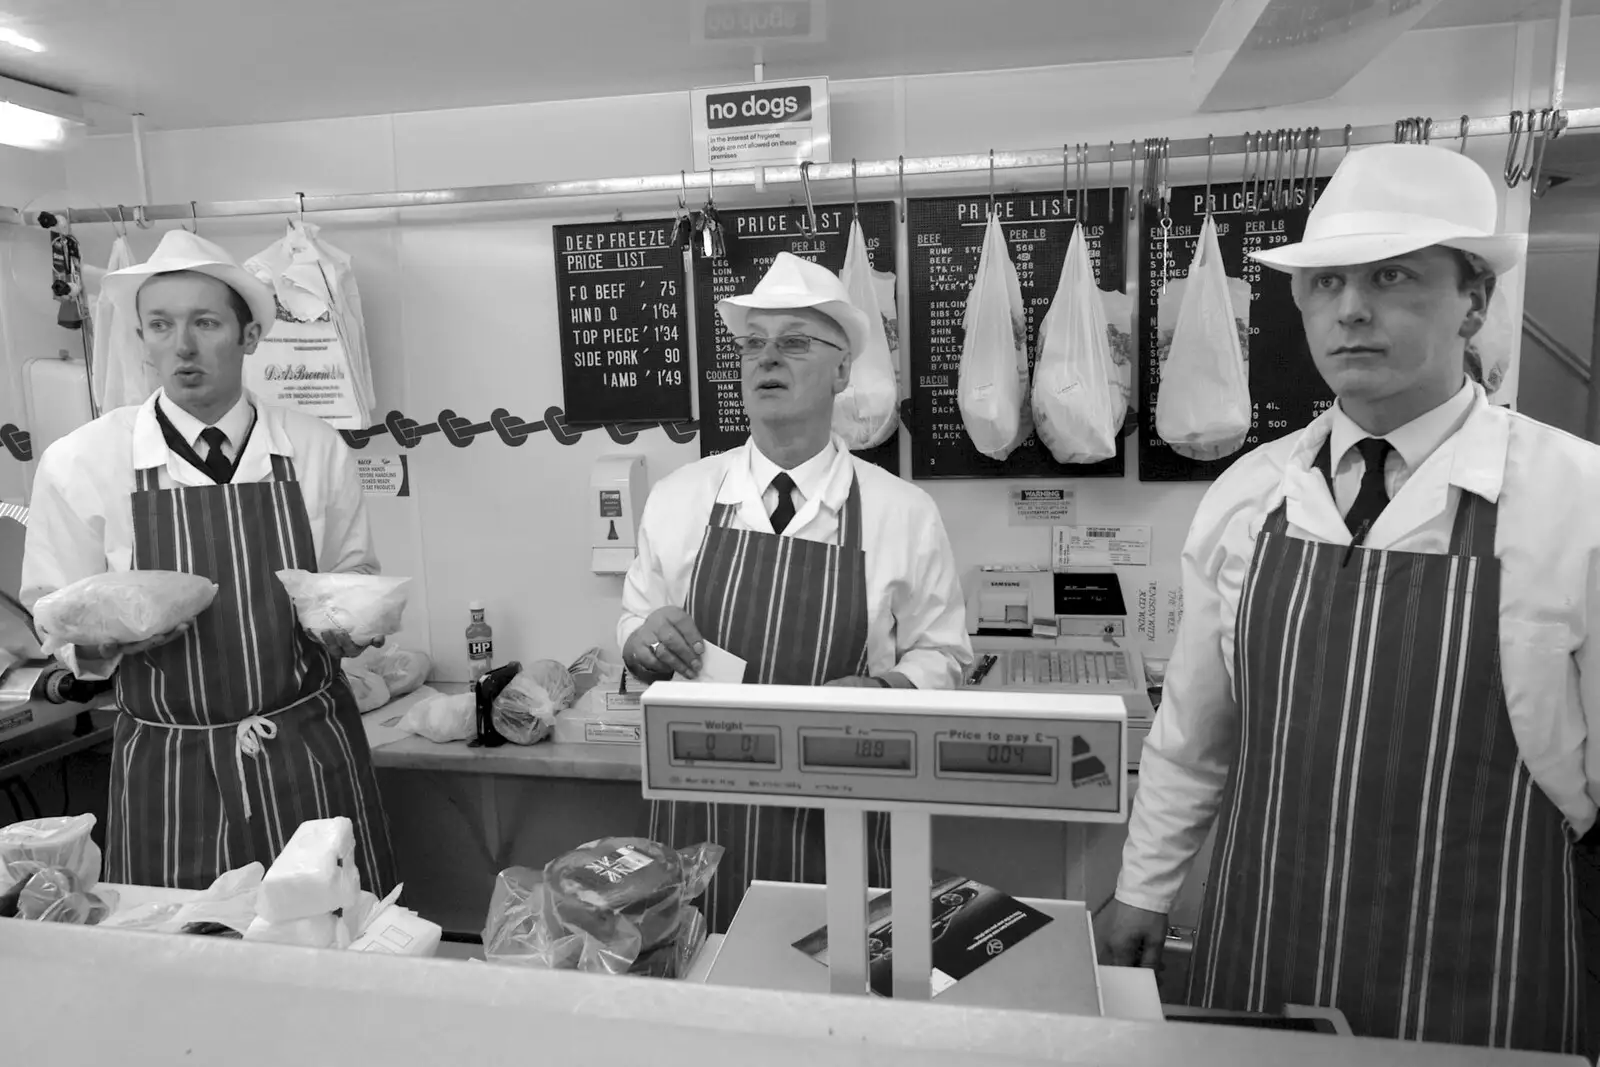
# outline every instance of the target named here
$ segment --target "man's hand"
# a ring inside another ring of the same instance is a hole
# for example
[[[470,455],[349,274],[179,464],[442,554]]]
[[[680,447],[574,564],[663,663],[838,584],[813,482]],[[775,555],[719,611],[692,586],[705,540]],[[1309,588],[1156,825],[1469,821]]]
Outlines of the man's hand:
[[[1136,908],[1114,899],[1094,921],[1099,963],[1103,965],[1130,966],[1157,969],[1160,965],[1168,924],[1167,914]]]
[[[103,662],[120,657],[130,657],[165,645],[179,638],[190,629],[190,623],[185,622],[169,632],[143,641],[126,645],[76,646],[76,656],[80,661]]]
[[[625,663],[638,674],[659,677],[669,677],[675,673],[691,679],[697,676],[702,665],[700,657],[705,649],[704,641],[690,616],[681,607],[669,606],[656,610],[628,639],[623,650]]]
[[[308,631],[313,640],[319,643],[342,659],[352,659],[357,657],[368,647],[382,647],[386,640],[381,636],[374,639],[370,646],[358,644],[348,634],[338,631],[328,631]]]

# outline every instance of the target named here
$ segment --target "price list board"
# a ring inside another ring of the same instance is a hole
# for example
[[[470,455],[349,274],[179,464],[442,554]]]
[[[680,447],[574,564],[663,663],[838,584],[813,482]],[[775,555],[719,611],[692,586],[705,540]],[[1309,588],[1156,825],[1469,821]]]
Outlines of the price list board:
[[[568,425],[639,421],[684,420],[692,417],[692,386],[688,367],[686,273],[681,249],[671,246],[671,219],[558,225],[553,230],[565,414]]]
[[[990,203],[987,196],[912,199],[907,208],[911,290],[909,339],[913,405],[910,423],[914,479],[995,477],[1018,478],[1123,477],[1126,467],[1126,439],[1119,439],[1116,456],[1097,464],[1059,465],[1034,434],[1001,463],[979,452],[969,438],[958,405],[958,380],[963,347],[966,303],[978,273]],[[1038,331],[1054,299],[1071,237],[1080,219],[1078,192],[998,195],[994,201],[1018,275],[1026,312],[1030,374],[1037,355]],[[1089,191],[1084,209],[1089,251],[1100,289],[1124,291],[1126,270],[1126,188]]]
[[[854,212],[851,205],[817,206],[817,233],[802,233],[805,207],[721,211],[719,215],[726,231],[726,257],[714,259],[705,256],[698,241],[694,252],[696,331],[699,377],[700,440],[702,457],[741,447],[750,432],[741,394],[741,360],[715,306],[723,299],[752,292],[781,251],[811,260],[837,273],[843,269]],[[894,231],[895,206],[888,202],[864,202],[859,205],[861,227],[876,273],[896,271]],[[899,431],[881,445],[855,454],[895,474],[899,474]]]
[[[1165,229],[1154,211],[1145,210],[1141,216],[1142,272],[1140,290],[1140,351],[1137,387],[1140,412],[1139,478],[1145,481],[1211,481],[1258,445],[1297,432],[1333,403],[1333,397],[1311,359],[1298,309],[1294,306],[1289,275],[1263,266],[1247,257],[1250,253],[1301,240],[1310,207],[1304,186],[1297,186],[1283,210],[1257,210],[1251,186],[1213,184],[1210,197],[1223,261],[1229,279],[1242,279],[1251,289],[1248,336],[1243,337],[1254,420],[1244,446],[1233,455],[1212,461],[1194,461],[1175,452],[1155,432],[1161,372],[1171,341],[1170,324],[1176,320],[1177,306],[1168,308],[1168,329],[1161,329],[1160,304],[1163,283],[1186,277],[1205,218],[1205,187],[1175,187],[1171,192],[1171,227]]]

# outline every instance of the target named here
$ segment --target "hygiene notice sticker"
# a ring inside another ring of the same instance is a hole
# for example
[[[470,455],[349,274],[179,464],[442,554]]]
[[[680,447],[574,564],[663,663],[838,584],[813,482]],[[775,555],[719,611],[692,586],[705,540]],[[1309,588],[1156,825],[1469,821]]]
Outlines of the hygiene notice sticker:
[[[1053,569],[1059,571],[1071,568],[1122,566],[1148,566],[1150,562],[1152,531],[1151,526],[1082,526],[1066,525],[1055,527],[1053,535]]]
[[[1070,526],[1075,520],[1075,491],[1057,487],[1034,487],[1014,486],[1009,489],[1010,509],[1009,526]]]
[[[410,497],[408,457],[403,456],[357,456],[358,473],[364,494],[371,496]]]

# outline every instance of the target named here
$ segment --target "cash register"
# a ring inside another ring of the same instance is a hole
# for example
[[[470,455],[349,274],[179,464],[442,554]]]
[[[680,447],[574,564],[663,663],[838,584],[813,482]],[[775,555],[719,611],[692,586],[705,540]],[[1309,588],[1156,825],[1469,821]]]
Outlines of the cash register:
[[[1129,741],[1126,757],[1129,768],[1135,768],[1155,711],[1143,659],[1127,640],[1127,611],[1118,576],[1112,571],[1054,572],[1048,568],[1023,565],[996,565],[978,569],[967,603],[968,629],[976,660],[966,679],[967,688],[1019,692],[1120,696],[1127,708]]]

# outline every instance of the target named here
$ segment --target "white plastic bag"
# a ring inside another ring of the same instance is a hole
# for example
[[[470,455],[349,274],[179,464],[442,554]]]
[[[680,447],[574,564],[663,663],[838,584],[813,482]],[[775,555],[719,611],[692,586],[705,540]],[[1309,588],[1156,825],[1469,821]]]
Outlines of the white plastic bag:
[[[510,742],[521,745],[532,745],[547,738],[553,732],[557,710],[556,704],[546,689],[525,672],[520,673],[496,696],[492,706],[492,721],[496,730]]]
[[[874,291],[883,325],[896,385],[897,396],[904,400],[908,395],[901,373],[900,348],[900,335],[898,320],[896,275],[892,272],[874,270],[872,274]]]
[[[1217,460],[1238,451],[1243,445],[1252,425],[1253,415],[1241,331],[1211,216],[1207,215],[1183,293],[1168,359],[1161,371],[1156,414],[1156,434],[1180,455],[1199,461]]]
[[[410,708],[396,725],[396,729],[422,737],[439,744],[471,739],[476,733],[476,697],[473,692],[455,695],[433,695],[420,700]]]
[[[593,646],[580,655],[568,668],[575,686],[575,698],[582,698],[597,687],[613,686],[620,681],[624,668],[623,662],[618,654]]]
[[[59,868],[71,872],[85,890],[95,888],[101,873],[102,853],[91,837],[97,819],[92,813],[68,817],[50,817],[19,822],[0,829],[0,889],[7,888],[46,868]]]
[[[376,675],[383,683],[391,700],[408,695],[423,685],[432,666],[431,660],[425,653],[386,645],[381,647],[368,647],[357,657],[344,661],[347,675],[352,667]]]
[[[283,570],[276,575],[291,596],[302,626],[310,632],[335,632],[347,635],[357,644],[369,644],[378,637],[384,637],[400,631],[411,579],[362,574],[314,573],[297,570]]]
[[[1468,343],[1469,358],[1477,362],[1479,379],[1492,403],[1510,403],[1515,397],[1516,375],[1512,373],[1513,356],[1517,346],[1519,330],[1518,320],[1513,310],[1513,295],[1522,289],[1524,268],[1520,266],[1499,277],[1481,329]],[[1507,395],[1500,395],[1503,388]]]
[[[1115,456],[1118,433],[1124,420],[1125,403],[1112,360],[1102,299],[1098,290],[1081,227],[1076,227],[1070,240],[1066,260],[1053,303],[1040,329],[1039,349],[1031,394],[1032,409],[1038,435],[1058,463],[1085,464],[1100,462]]]
[[[218,587],[205,577],[186,573],[152,570],[138,570],[91,575],[41,598],[34,606],[34,623],[44,638],[42,649],[48,656],[69,645],[97,646],[133,644],[166,634],[192,620],[211,605]]]
[[[849,383],[834,399],[833,428],[852,452],[875,447],[888,439],[898,427],[898,388],[893,361],[876,292],[877,287],[871,260],[859,221],[853,221],[851,227],[845,262],[840,276],[852,304],[866,315],[871,326],[864,351],[853,353]]]
[[[1027,356],[1025,311],[1018,278],[997,215],[990,213],[976,282],[968,299],[964,321],[965,334],[958,381],[958,404],[965,427],[978,452],[1003,462],[1033,431],[1028,392],[1029,369]]]
[[[143,403],[157,387],[158,377],[147,357],[135,323],[129,316],[118,313],[115,301],[102,285],[95,297],[93,308],[93,337],[94,361],[92,386],[97,403],[102,411]],[[114,240],[105,274],[135,265],[136,260],[126,239],[119,237]]]
[[[209,888],[185,903],[168,903],[148,904],[115,913],[102,922],[101,926],[160,933],[179,933],[189,924],[215,924],[227,927],[243,935],[256,918],[256,895],[265,872],[261,862],[253,862],[247,866],[224,873],[215,880]]]
[[[550,697],[558,711],[570,708],[576,698],[576,684],[569,670],[557,661],[545,659],[535,661],[523,667],[518,676],[540,685]]]
[[[1136,326],[1137,302],[1133,294],[1102,290],[1100,294],[1103,304],[1110,355],[1115,372],[1114,381],[1120,393],[1119,410],[1124,414],[1120,417],[1125,425],[1129,414],[1135,411],[1133,392],[1133,374],[1137,332]]]
[[[394,697],[383,678],[375,672],[359,665],[353,660],[346,660],[343,664],[343,672],[357,703],[359,712],[364,714],[382,707],[389,703]]]

